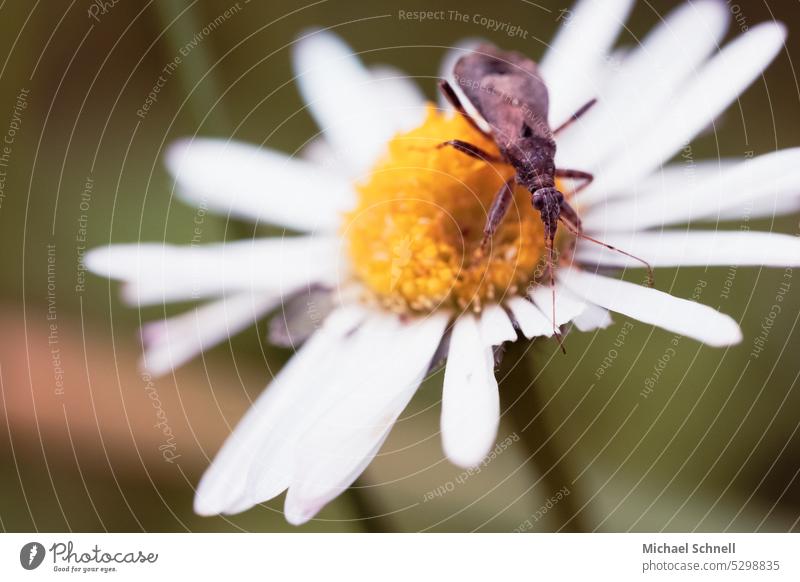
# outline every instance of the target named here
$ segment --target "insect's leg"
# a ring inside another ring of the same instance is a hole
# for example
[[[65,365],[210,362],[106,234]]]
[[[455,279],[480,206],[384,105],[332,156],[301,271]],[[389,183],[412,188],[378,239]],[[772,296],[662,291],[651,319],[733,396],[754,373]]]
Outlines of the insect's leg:
[[[495,196],[488,212],[487,221],[484,228],[481,248],[484,249],[491,239],[507,212],[513,198],[512,178],[504,183]]]
[[[567,221],[575,229],[582,232],[582,226],[580,218],[578,215],[576,210],[564,199],[561,203],[560,214],[560,218],[562,222]]]
[[[647,279],[647,283],[649,287],[653,287],[654,283],[654,271],[652,265],[643,259],[639,257],[599,240],[584,234],[578,223],[573,222],[570,218],[562,214],[560,219],[570,232],[577,237],[599,245],[628,257],[642,264],[647,270],[648,274]]]
[[[590,173],[578,170],[568,169],[555,169],[555,176],[559,178],[563,178],[579,180],[583,180],[583,183],[573,191],[573,195],[576,194],[586,188],[594,179],[594,175]]]
[[[597,100],[596,98],[593,98],[576,111],[571,117],[560,126],[554,130],[553,129],[553,134],[556,135],[570,126],[579,119],[586,113],[596,104]]]
[[[448,141],[441,143],[436,146],[437,148],[452,147],[457,150],[474,158],[487,162],[500,163],[505,161],[500,157],[489,153],[475,145],[459,140],[448,140]]]
[[[555,170],[555,176],[572,179],[581,179],[588,180],[590,183],[594,178],[593,174],[579,170],[559,168]]]
[[[472,127],[488,138],[491,137],[477,123],[469,114],[464,107],[455,91],[447,80],[440,80],[438,87],[449,103],[469,122]]]

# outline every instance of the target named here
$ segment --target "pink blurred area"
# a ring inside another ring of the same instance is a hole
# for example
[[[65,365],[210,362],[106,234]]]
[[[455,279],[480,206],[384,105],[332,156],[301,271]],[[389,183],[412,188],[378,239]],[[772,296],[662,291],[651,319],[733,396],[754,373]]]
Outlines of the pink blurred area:
[[[2,387],[2,406],[0,447],[7,483],[15,483],[17,512],[28,513],[31,522],[51,528],[85,522],[82,512],[97,501],[119,496],[124,504],[133,503],[142,493],[159,498],[161,485],[181,489],[182,504],[189,503],[198,476],[231,428],[225,422],[235,423],[250,403],[244,390],[210,390],[210,376],[198,372],[198,368],[155,379],[139,370],[139,345],[129,337],[115,341],[70,315],[51,320],[40,310],[28,309],[26,318],[20,309],[5,304],[0,310],[0,359]],[[228,382],[240,386],[240,381],[232,369]],[[130,482],[139,482],[140,490],[131,492]],[[137,522],[136,512],[131,509],[131,517]],[[215,385],[224,379],[214,376]],[[66,523],[58,526],[59,516]]]

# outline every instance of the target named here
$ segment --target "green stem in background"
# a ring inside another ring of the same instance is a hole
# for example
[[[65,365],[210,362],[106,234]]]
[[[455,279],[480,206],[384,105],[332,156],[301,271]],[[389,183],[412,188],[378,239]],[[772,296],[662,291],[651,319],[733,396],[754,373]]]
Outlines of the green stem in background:
[[[500,381],[500,391],[506,416],[513,424],[521,443],[537,472],[536,478],[544,484],[544,497],[536,499],[537,506],[567,485],[571,493],[555,503],[548,513],[565,532],[581,532],[590,531],[578,511],[581,497],[576,490],[556,441],[548,427],[541,392],[534,384],[535,373],[531,343],[524,341],[519,341],[506,345],[506,350],[497,376]]]
[[[186,7],[181,3],[165,2],[155,2],[154,7],[160,24],[166,31],[165,37],[167,45],[167,64],[179,56],[180,62],[172,73],[172,77],[177,77],[188,100],[188,106],[196,123],[204,123],[213,134],[228,135],[230,125],[223,109],[216,102],[222,93],[217,75],[218,69],[212,68],[216,62],[211,50],[212,46],[207,37],[195,43],[195,38],[207,23],[200,20],[196,3]],[[182,49],[191,51],[187,54],[182,54]],[[208,115],[213,109],[215,115]]]
[[[365,532],[372,533],[390,533],[398,531],[393,526],[391,517],[382,514],[381,510],[376,502],[375,496],[370,494],[366,481],[363,475],[347,490],[347,497],[353,508],[353,513],[360,518],[358,522]]]
[[[219,79],[219,66],[214,67],[217,62],[212,50],[213,45],[206,36],[198,41],[196,37],[209,23],[201,19],[198,5],[194,2],[187,7],[177,2],[160,1],[153,3],[159,25],[166,30],[165,65],[173,62],[178,57],[180,61],[170,74],[176,78],[182,87],[182,92],[188,99],[188,108],[195,123],[204,126],[212,135],[228,137],[232,130],[232,125],[223,107],[217,102],[222,94],[222,84]],[[254,236],[253,225],[236,219],[229,219],[225,229],[236,237],[250,238]]]

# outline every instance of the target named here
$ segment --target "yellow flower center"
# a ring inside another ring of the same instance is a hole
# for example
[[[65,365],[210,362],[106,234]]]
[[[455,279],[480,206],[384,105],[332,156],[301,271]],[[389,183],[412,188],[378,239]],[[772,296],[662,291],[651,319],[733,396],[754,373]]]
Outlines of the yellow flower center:
[[[388,153],[380,160],[367,179],[357,185],[358,203],[344,220],[344,233],[355,273],[381,304],[398,312],[427,312],[442,306],[479,311],[485,303],[499,301],[509,295],[524,292],[529,285],[541,277],[546,262],[542,221],[531,205],[529,190],[514,186],[514,199],[505,217],[485,250],[480,247],[488,210],[493,199],[505,181],[514,176],[514,170],[506,164],[493,164],[473,158],[450,147],[436,148],[437,144],[454,139],[465,141],[493,154],[498,153],[495,144],[476,130],[459,115],[445,115],[429,105],[426,119],[420,127],[398,135],[388,144]]]

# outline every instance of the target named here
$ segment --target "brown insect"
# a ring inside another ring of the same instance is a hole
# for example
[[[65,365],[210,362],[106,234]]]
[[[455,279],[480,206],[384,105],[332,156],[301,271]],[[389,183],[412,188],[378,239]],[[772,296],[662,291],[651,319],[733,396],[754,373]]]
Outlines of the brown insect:
[[[530,191],[532,205],[540,214],[543,224],[553,298],[553,326],[556,337],[561,341],[555,322],[555,290],[553,277],[555,262],[554,242],[559,221],[576,236],[623,254],[643,263],[648,268],[648,281],[652,283],[652,268],[646,261],[584,234],[578,214],[555,184],[556,177],[583,181],[572,193],[576,193],[592,183],[593,175],[583,171],[555,167],[556,144],[554,137],[584,115],[596,103],[596,99],[591,100],[575,112],[565,123],[553,130],[548,123],[549,96],[547,88],[533,61],[516,52],[503,51],[490,44],[483,44],[458,60],[454,68],[455,80],[469,101],[490,127],[488,133],[468,113],[451,85],[443,79],[439,84],[441,91],[454,108],[476,129],[496,144],[500,155],[495,156],[472,144],[459,140],[450,140],[437,147],[452,147],[465,154],[485,161],[508,164],[514,168],[516,174],[503,185],[496,195],[489,209],[481,247],[485,248],[506,214],[513,199],[513,184],[519,184]]]

